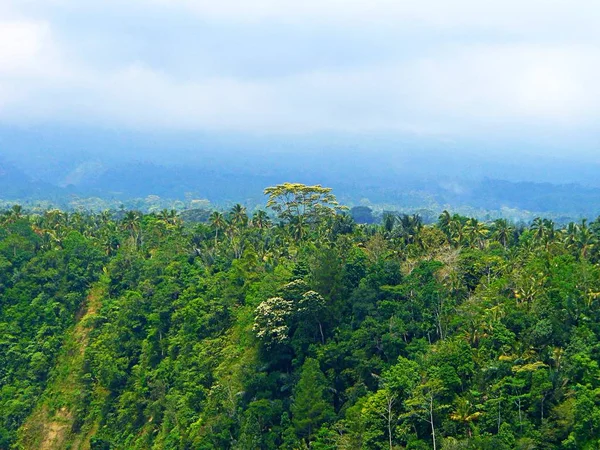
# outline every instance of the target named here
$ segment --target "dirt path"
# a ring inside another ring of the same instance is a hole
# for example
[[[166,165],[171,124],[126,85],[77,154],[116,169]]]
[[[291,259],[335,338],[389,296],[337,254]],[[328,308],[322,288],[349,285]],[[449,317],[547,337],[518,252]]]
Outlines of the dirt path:
[[[25,449],[57,450],[66,448],[69,439],[73,437],[71,432],[74,421],[73,413],[67,406],[63,406],[58,409],[50,407],[54,405],[74,405],[78,392],[82,387],[79,377],[82,369],[85,350],[88,344],[90,328],[87,327],[88,319],[97,313],[102,304],[103,292],[100,287],[93,287],[77,315],[77,322],[71,331],[66,337],[44,395],[40,403],[21,428],[19,435],[19,441]],[[81,448],[80,445],[71,448]]]

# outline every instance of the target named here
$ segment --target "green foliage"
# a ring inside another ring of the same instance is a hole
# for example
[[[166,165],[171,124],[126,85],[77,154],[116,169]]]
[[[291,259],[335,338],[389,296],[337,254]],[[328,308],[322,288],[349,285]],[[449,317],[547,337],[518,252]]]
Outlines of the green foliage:
[[[315,431],[325,422],[334,417],[334,411],[332,406],[327,400],[327,381],[319,366],[319,362],[309,357],[304,363],[300,372],[300,377],[298,382],[294,391],[293,400],[291,407],[292,419],[292,423],[298,438],[304,439],[308,444],[313,439]]]
[[[0,448],[34,448],[44,440],[50,448],[213,449],[398,449],[430,449],[597,448],[600,429],[600,222],[571,224],[561,229],[549,220],[538,219],[528,229],[500,221],[486,223],[444,212],[436,225],[424,225],[418,216],[386,214],[383,225],[355,224],[350,216],[341,214],[328,187],[286,184],[268,188],[269,207],[279,215],[276,226],[262,210],[250,215],[242,205],[211,214],[207,224],[183,225],[176,212],[99,214],[68,214],[53,210],[36,216],[14,209],[3,215],[0,240]]]

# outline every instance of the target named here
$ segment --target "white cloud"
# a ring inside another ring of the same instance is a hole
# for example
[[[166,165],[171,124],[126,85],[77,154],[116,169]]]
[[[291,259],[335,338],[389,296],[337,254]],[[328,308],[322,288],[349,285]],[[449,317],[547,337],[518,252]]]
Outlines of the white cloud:
[[[420,93],[431,109],[450,114],[457,114],[464,117],[475,116],[483,118],[511,120],[536,119],[566,124],[576,120],[590,119],[598,113],[597,102],[600,92],[594,80],[600,75],[600,59],[593,47],[561,46],[553,47],[511,44],[502,46],[496,45],[477,45],[451,52],[441,58],[424,62],[421,69],[421,76],[427,89]]]
[[[48,24],[29,21],[11,21],[9,22],[0,22],[0,74],[19,75],[26,75],[40,70],[40,60],[44,59],[44,51],[47,46],[47,41],[49,33]]]
[[[451,0],[422,0],[418,1],[400,0],[256,0],[251,2],[242,0],[138,0],[139,3],[159,5],[167,9],[178,7],[187,9],[202,19],[244,23],[261,22],[278,22],[309,25],[317,23],[326,23],[350,26],[375,26],[385,24],[401,27],[423,25],[445,28],[474,28],[482,30],[497,30],[534,33],[543,29],[557,33],[556,26],[569,25],[569,32],[577,33],[583,30],[597,30],[594,12],[600,12],[600,8],[588,0]]]
[[[138,127],[194,128],[301,132],[323,130],[396,130],[441,128],[449,132],[455,127],[535,119],[558,125],[566,125],[596,118],[598,91],[593,81],[600,75],[600,64],[590,61],[595,54],[594,49],[563,49],[511,46],[477,46],[453,49],[438,59],[418,59],[410,63],[381,65],[342,71],[319,71],[273,79],[252,81],[232,78],[207,78],[183,82],[145,66],[133,65],[114,72],[80,71],[75,84],[70,76],[51,87],[45,84],[28,100],[33,102],[35,114],[44,114],[65,119],[88,116],[99,121]]]
[[[32,91],[37,89],[40,84],[45,84],[53,80],[64,79],[66,75],[58,53],[58,49],[54,44],[49,24],[42,21],[16,20],[8,21],[0,21],[0,117],[10,117],[14,112],[14,107],[30,105],[30,95]]]
[[[178,8],[195,13],[203,21],[225,21],[266,27],[275,22],[310,28],[315,22],[336,24],[332,32],[352,33],[364,26],[391,25],[412,29],[420,24],[430,28],[464,30],[474,36],[450,43],[438,37],[433,49],[401,58],[392,56],[338,69],[316,66],[291,75],[250,79],[237,74],[195,75],[183,80],[168,69],[136,60],[106,67],[95,65],[93,53],[74,59],[67,39],[60,39],[61,30],[51,17],[26,18],[38,4],[43,17],[43,2],[31,0],[13,20],[0,22],[0,123],[43,122],[99,123],[122,127],[276,132],[365,131],[467,132],[475,128],[534,123],[571,127],[591,123],[600,118],[599,97],[600,60],[593,39],[562,39],[565,29],[596,36],[588,25],[590,13],[574,5],[579,2],[525,1],[484,2],[471,0],[410,2],[386,0],[362,1],[355,0],[303,1],[271,0],[243,1],[138,0],[130,5],[174,11]],[[474,30],[493,30],[508,34],[504,42],[480,43]],[[84,2],[54,1],[64,14],[64,8],[84,8]],[[384,28],[382,40],[401,39],[391,28]],[[542,30],[552,31],[554,38],[542,38]],[[106,8],[119,7],[113,0],[107,0]],[[196,43],[181,41],[178,45],[190,46]],[[219,59],[218,45],[212,56]],[[19,8],[11,2],[13,12]],[[520,38],[508,39],[516,33]]]

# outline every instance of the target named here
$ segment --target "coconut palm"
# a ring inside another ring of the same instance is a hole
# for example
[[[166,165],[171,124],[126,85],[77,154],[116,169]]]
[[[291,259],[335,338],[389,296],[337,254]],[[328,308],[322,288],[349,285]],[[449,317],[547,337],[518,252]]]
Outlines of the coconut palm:
[[[587,220],[584,218],[578,228],[577,238],[576,242],[580,250],[580,254],[582,258],[586,258],[589,252],[597,243],[597,238],[590,228],[587,224]]]
[[[448,210],[445,210],[439,215],[438,220],[438,227],[445,233],[448,238],[449,240],[451,236],[450,227],[452,221],[452,217]]]
[[[468,220],[465,226],[465,233],[469,241],[472,246],[476,246],[482,249],[485,247],[487,238],[489,232],[485,223],[478,220],[474,218]]]
[[[570,222],[565,228],[562,233],[563,237],[563,241],[568,249],[572,250],[578,247],[579,230],[579,226],[574,222]]]
[[[139,212],[135,211],[127,211],[125,215],[122,220],[122,228],[129,233],[131,239],[136,249],[140,247],[141,241],[141,217]]]
[[[481,417],[483,413],[479,411],[474,411],[473,405],[467,398],[463,397],[458,397],[455,401],[455,409],[450,415],[451,420],[455,421],[461,424],[465,427],[466,433],[469,438],[472,436],[471,423]]]
[[[492,235],[502,246],[506,247],[514,230],[514,226],[513,228],[506,219],[496,219],[493,224],[493,231]]]
[[[419,234],[422,229],[423,225],[422,220],[420,216],[416,214],[412,215],[403,214],[403,215],[398,216],[399,229],[399,233],[401,238],[405,244],[411,244],[415,243],[418,239]]]
[[[454,215],[449,225],[449,230],[451,238],[452,243],[457,247],[463,244],[465,237],[465,228],[461,219],[458,215]]]
[[[233,206],[228,215],[231,223],[236,227],[242,228],[246,226],[248,222],[248,218],[245,207],[238,203]]]
[[[209,217],[209,222],[211,226],[215,231],[215,248],[218,243],[218,236],[219,232],[225,230],[227,223],[223,214],[217,211],[213,211]]]
[[[382,224],[384,232],[389,235],[395,227],[397,219],[397,215],[393,213],[389,212],[385,212],[383,215],[382,220]]]
[[[264,210],[259,210],[254,213],[254,214],[251,221],[252,226],[256,228],[261,229],[268,228],[271,224],[271,222],[267,214]]]
[[[536,217],[531,224],[530,229],[533,233],[534,240],[539,244],[546,242],[547,233],[546,224],[544,220],[540,217]]]
[[[22,217],[23,209],[21,205],[17,204],[16,204],[12,206],[11,211],[11,215],[15,221],[21,218]]]

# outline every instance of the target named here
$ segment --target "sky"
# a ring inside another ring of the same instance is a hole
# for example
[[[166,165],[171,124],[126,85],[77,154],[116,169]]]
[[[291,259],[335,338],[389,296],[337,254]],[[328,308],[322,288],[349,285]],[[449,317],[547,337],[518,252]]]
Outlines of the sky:
[[[423,136],[444,143],[487,136],[510,153],[515,142],[563,155],[596,158],[599,140],[596,125],[600,117],[600,2],[589,0],[424,0],[414,1],[392,0],[127,0],[0,0],[0,125],[3,129],[54,126],[69,129],[105,129],[137,132],[251,134],[286,136],[328,135]]]

